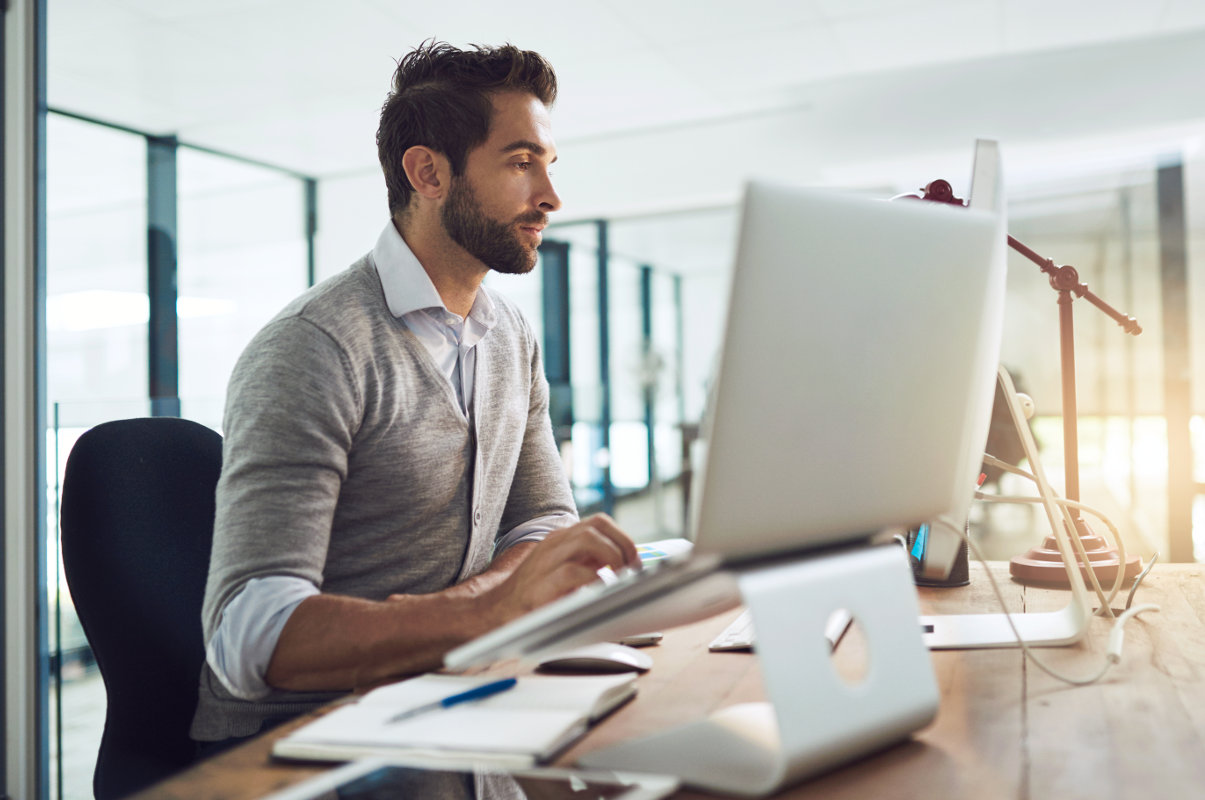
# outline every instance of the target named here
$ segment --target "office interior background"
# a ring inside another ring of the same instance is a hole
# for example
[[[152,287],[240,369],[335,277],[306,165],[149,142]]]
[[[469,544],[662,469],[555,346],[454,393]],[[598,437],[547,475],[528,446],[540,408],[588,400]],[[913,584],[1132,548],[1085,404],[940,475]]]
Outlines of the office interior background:
[[[205,4],[170,0],[46,0],[45,235],[45,514],[46,592],[35,600],[48,643],[39,682],[46,715],[36,748],[46,797],[88,797],[104,699],[58,563],[57,506],[62,469],[76,436],[103,420],[157,413],[178,414],[220,429],[226,379],[244,343],[288,300],[368,251],[388,217],[373,135],[396,58],[432,35],[456,44],[509,42],[544,53],[558,71],[561,92],[552,117],[560,156],[553,176],[563,200],[533,275],[488,280],[521,304],[545,342],[557,434],[582,509],[606,509],[641,540],[685,535],[696,445],[732,270],[742,180],[751,176],[891,198],[943,177],[965,198],[975,138],[998,139],[1004,156],[1010,234],[1056,263],[1074,265],[1093,292],[1143,326],[1133,337],[1083,299],[1074,303],[1082,496],[1109,510],[1142,559],[1205,560],[1205,286],[1202,257],[1205,240],[1205,4],[1194,0],[898,0],[575,0],[544,9],[470,0],[447,4],[376,0],[217,0]],[[1058,297],[1035,265],[1012,253],[1003,361],[1035,399],[1044,463],[1058,482],[1063,461]],[[1044,536],[1038,516],[975,509],[976,532],[1000,559],[1021,553]],[[779,341],[783,369],[805,368],[808,350],[825,342]],[[171,340],[176,356],[151,359]],[[790,297],[768,314],[791,315]]]

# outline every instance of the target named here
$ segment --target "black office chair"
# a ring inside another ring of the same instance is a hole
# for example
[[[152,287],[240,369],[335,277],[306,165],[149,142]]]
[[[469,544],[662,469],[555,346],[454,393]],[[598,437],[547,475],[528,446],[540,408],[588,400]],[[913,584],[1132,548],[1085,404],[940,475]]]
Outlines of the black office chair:
[[[108,706],[93,783],[97,800],[123,797],[160,780],[194,762],[195,746],[188,736],[204,654],[200,616],[212,539],[215,489],[221,465],[222,439],[215,431],[188,420],[160,417],[106,422],[81,435],[67,461],[62,493],[61,518],[62,553],[66,577],[80,622],[95,655],[106,690]]]

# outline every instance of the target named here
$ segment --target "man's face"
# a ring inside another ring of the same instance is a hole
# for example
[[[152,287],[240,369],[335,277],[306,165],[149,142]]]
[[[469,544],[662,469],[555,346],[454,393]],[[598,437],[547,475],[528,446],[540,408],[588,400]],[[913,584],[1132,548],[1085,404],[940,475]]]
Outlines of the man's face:
[[[549,168],[556,158],[547,109],[532,95],[514,92],[496,94],[493,100],[494,111],[489,138],[468,154],[464,174],[453,178],[449,193],[441,211],[441,221],[450,238],[487,267],[503,273],[519,274],[529,272],[536,264],[536,253],[549,213],[558,209],[561,203],[551,184]]]

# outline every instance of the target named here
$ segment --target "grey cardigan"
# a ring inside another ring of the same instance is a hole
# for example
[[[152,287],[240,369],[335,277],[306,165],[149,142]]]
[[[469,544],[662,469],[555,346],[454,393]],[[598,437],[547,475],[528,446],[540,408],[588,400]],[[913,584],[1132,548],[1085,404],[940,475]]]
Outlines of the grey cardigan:
[[[389,312],[371,255],[296,299],[255,336],[233,370],[225,408],[223,468],[218,486],[213,551],[203,610],[203,629],[207,643],[217,629],[224,607],[251,578],[287,574],[311,581],[324,592],[379,600],[393,593],[437,592],[482,571],[490,561],[496,539],[520,523],[548,514],[576,514],[548,418],[548,389],[535,336],[516,307],[491,292],[499,321],[478,345],[472,422],[459,414],[454,391],[420,342]],[[266,721],[302,713],[338,695],[276,691],[259,702],[234,698],[204,664],[192,737],[203,742],[256,733]]]

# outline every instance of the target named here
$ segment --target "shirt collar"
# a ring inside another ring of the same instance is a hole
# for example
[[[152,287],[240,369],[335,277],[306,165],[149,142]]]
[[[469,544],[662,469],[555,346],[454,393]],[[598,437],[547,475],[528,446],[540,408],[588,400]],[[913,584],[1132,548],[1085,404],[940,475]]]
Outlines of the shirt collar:
[[[395,317],[401,318],[416,311],[432,308],[448,311],[429,276],[396,228],[390,220],[382,231],[372,251],[372,256],[383,290],[388,308]],[[496,322],[496,307],[483,285],[478,290],[468,317],[487,330],[493,327]]]

